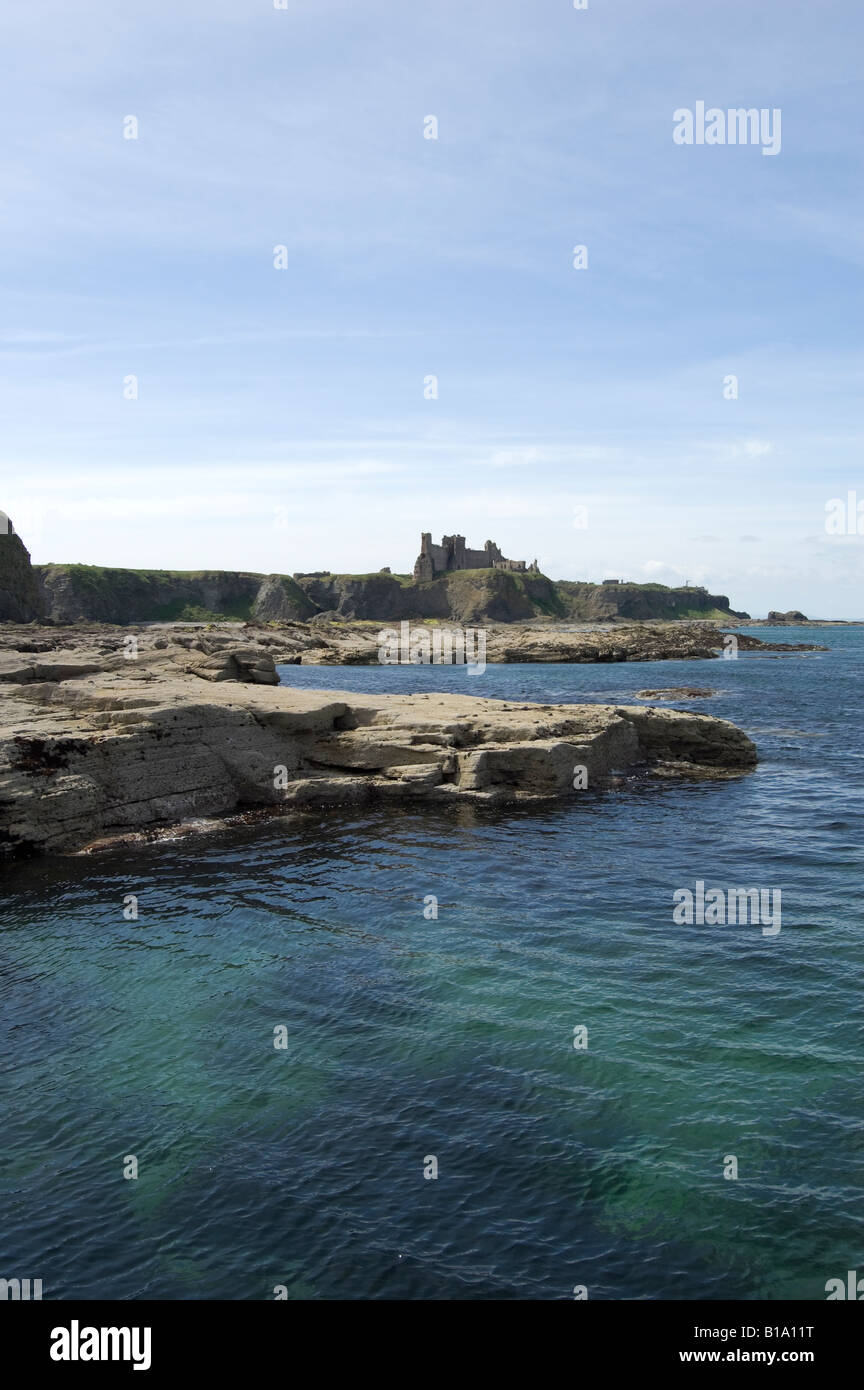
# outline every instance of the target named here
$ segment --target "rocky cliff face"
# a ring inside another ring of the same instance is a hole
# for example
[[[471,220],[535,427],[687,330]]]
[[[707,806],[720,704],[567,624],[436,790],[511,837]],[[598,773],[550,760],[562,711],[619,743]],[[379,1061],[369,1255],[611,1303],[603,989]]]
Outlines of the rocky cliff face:
[[[347,620],[398,621],[402,620],[449,619],[468,624],[483,622],[508,622],[534,618],[539,614],[562,617],[565,611],[550,580],[541,575],[483,569],[450,572],[429,581],[415,583],[384,573],[366,576],[332,575],[321,577],[299,577],[297,582],[320,612],[331,612]]]
[[[115,623],[205,619],[224,619],[290,622],[325,613],[347,621],[451,620],[466,624],[524,622],[538,617],[565,618],[586,621],[618,617],[637,620],[747,617],[730,609],[728,597],[694,589],[667,589],[662,586],[626,584],[616,586],[552,580],[542,575],[491,570],[455,571],[422,583],[390,574],[289,576],[219,571],[203,572],[140,571],[79,565],[35,565],[27,599],[18,609],[32,617],[40,613],[57,624],[84,621]],[[11,538],[20,550],[14,588],[22,593],[30,560],[17,537]],[[16,619],[9,603],[0,618]]]
[[[283,575],[274,574],[266,577],[261,584],[252,606],[252,617],[260,622],[284,622],[307,619],[317,612],[316,606],[293,579]]]
[[[747,617],[730,611],[728,597],[694,589],[671,590],[659,585],[600,585],[550,580],[542,574],[486,569],[453,571],[420,583],[385,571],[367,575],[263,575],[249,572],[136,570],[76,564],[30,565],[30,557],[17,534],[0,534],[0,621],[30,621],[36,618],[59,624],[86,622],[129,624],[164,621],[225,620],[287,623],[326,614],[347,621],[387,623],[405,620],[449,620],[468,625],[529,621],[539,618],[589,620],[619,617],[634,619]]]
[[[134,622],[208,618],[248,619],[262,584],[262,575],[217,571],[205,572],[138,571],[94,566],[53,564],[34,567],[45,616],[58,623],[69,623],[81,620],[123,624]]]
[[[625,583],[615,585],[568,581],[557,581],[556,587],[569,617],[582,621],[621,617],[637,620],[748,617],[747,613],[731,611],[729,599],[726,595],[712,594],[703,589],[682,587],[675,589],[660,585],[645,585]]]
[[[452,619],[463,623],[508,622],[536,617],[538,613],[560,616],[564,610],[550,581],[541,575],[523,575],[491,570],[453,572],[428,582],[416,584],[385,573],[365,576],[340,575],[292,577],[216,571],[198,573],[129,570],[78,565],[41,565],[34,568],[42,612],[55,623],[91,621],[119,624],[158,621],[233,619],[284,622],[306,619],[323,612],[348,620],[366,620],[384,623],[406,619]]]
[[[333,614],[346,619],[396,620],[405,616],[406,590],[410,587],[395,576],[381,573],[362,576],[346,575],[298,576],[296,583],[307,598],[315,612]]]
[[[41,616],[42,610],[39,591],[27,549],[6,519],[4,514],[0,514],[0,620],[22,622],[29,622]]]
[[[445,583],[451,614],[456,620],[468,624],[484,622],[510,622],[530,619],[538,616],[563,617],[566,611],[552,582],[541,574],[526,574],[483,570],[454,572],[433,583]]]

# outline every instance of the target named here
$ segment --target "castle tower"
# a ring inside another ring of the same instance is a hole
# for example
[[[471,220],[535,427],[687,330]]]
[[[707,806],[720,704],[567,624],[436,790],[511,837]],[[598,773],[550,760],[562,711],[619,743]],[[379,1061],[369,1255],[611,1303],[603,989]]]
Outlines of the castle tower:
[[[421,533],[421,550],[414,567],[413,576],[416,583],[434,578],[435,571],[431,533]]]
[[[448,572],[481,568],[502,569],[517,572],[525,572],[527,562],[508,560],[494,541],[486,539],[482,551],[467,548],[465,536],[457,534],[442,536],[440,545],[433,544],[430,532],[422,532],[421,537],[421,550],[414,567],[414,578],[417,582],[432,580],[437,575]],[[531,568],[538,569],[536,559]]]

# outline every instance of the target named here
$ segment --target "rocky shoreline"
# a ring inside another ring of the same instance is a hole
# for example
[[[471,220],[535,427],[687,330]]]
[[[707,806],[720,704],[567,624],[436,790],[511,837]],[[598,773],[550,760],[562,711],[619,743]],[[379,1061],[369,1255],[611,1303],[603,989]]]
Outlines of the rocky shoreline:
[[[106,660],[127,650],[131,638],[147,646],[160,642],[180,646],[206,655],[232,644],[259,648],[277,664],[352,665],[379,665],[383,632],[398,636],[402,627],[418,634],[454,636],[456,646],[465,629],[451,623],[382,625],[378,623],[312,620],[308,622],[262,623],[174,623],[121,626],[86,623],[63,626],[12,623],[0,624],[0,652],[44,654],[56,650],[96,653],[97,660]],[[724,631],[713,623],[689,622],[625,622],[610,624],[489,624],[478,630],[483,634],[486,661],[493,663],[596,663],[715,658],[725,650]],[[765,641],[746,632],[735,638],[739,651],[801,653],[828,650],[819,644]]]
[[[284,636],[266,647],[246,634],[125,633],[120,651],[114,634],[91,635],[66,648],[19,630],[17,648],[4,639],[0,653],[0,855],[82,851],[124,838],[228,816],[366,801],[418,799],[444,805],[464,800],[494,806],[583,794],[630,770],[644,769],[661,776],[730,777],[750,771],[757,761],[756,749],[747,735],[725,720],[677,709],[604,705],[540,705],[445,694],[363,696],[341,691],[308,692],[279,686],[272,653],[284,647]]]

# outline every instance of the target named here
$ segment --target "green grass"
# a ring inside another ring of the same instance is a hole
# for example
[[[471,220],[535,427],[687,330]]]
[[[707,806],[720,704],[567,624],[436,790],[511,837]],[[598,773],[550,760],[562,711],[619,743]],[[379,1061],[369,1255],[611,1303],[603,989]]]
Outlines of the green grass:
[[[686,589],[653,582],[643,583],[632,581],[613,586],[583,581],[551,581],[545,575],[484,568],[450,571],[416,584],[411,574],[384,574],[379,571],[362,574],[334,574],[313,583],[343,585],[349,581],[360,584],[389,580],[407,592],[447,588],[456,607],[468,605],[478,611],[493,594],[524,598],[536,616],[555,619],[573,616],[573,607],[603,594],[619,605],[636,595],[656,593],[669,596],[668,604],[654,618],[731,622],[736,620],[728,610],[713,605],[700,607],[698,602],[713,599],[701,585]],[[212,569],[193,571],[121,568],[76,563],[33,567],[37,570],[58,571],[67,574],[86,609],[98,607],[92,600],[101,599],[103,611],[134,611],[140,621],[218,622],[251,620],[256,593],[238,594],[215,610],[203,605],[201,591],[171,595],[172,582],[191,587],[201,584],[237,581],[231,588],[240,589],[244,580],[250,589],[266,577],[262,574]],[[284,589],[301,607],[307,600],[307,589],[288,575],[279,575]],[[364,620],[377,627],[377,620]]]
[[[357,574],[341,573],[334,573],[320,580],[308,582],[326,584],[332,581],[351,581],[392,580],[398,583],[403,587],[413,585],[413,575],[387,574],[380,572],[374,572]]]
[[[73,563],[54,563],[34,566],[35,569],[45,569],[62,570],[85,582],[98,582],[108,577],[115,577],[119,574],[129,574],[139,578],[159,580],[166,578],[199,581],[223,575],[242,575],[251,578],[264,579],[266,575],[253,572],[240,572],[215,569],[192,571],[183,571],[163,569],[137,569],[125,566],[107,567],[71,562]]]
[[[700,609],[676,610],[673,616],[680,619],[691,620],[719,621],[726,623],[739,621],[728,611],[715,608],[710,609]]]
[[[166,621],[206,622],[247,621],[252,617],[252,604],[248,601],[240,601],[227,605],[220,611],[213,611],[179,598],[166,603],[154,606],[148,610],[148,616],[141,621]]]
[[[160,601],[159,587],[173,581],[191,586],[219,578],[223,574],[233,579],[233,571],[192,571],[142,570],[74,564],[44,567],[67,575],[84,603],[89,599],[101,598],[108,604],[121,609],[138,608],[136,616],[140,621],[245,621],[250,618],[254,596],[238,595],[214,611],[197,602],[195,595],[183,594]]]

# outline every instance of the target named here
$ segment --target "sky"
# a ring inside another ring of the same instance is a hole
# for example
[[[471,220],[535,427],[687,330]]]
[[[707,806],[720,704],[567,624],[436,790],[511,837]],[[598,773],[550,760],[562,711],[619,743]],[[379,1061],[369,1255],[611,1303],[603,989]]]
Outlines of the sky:
[[[859,75],[864,13],[857,0],[587,0],[369,0],[152,0],[141,6],[96,0],[5,0],[0,27],[7,72],[0,93],[0,502],[37,561],[265,572],[411,570],[423,531],[464,534],[472,547],[494,538],[508,557],[534,559],[553,578],[701,583],[755,615],[795,608],[821,618],[864,618],[864,536],[855,531],[854,504],[864,498],[863,189]],[[780,111],[781,148],[767,155],[759,144],[677,144],[675,112],[698,106]],[[826,506],[854,493],[846,535],[826,531]]]

